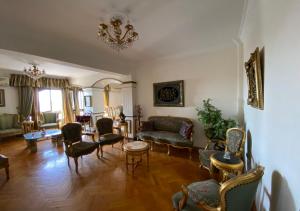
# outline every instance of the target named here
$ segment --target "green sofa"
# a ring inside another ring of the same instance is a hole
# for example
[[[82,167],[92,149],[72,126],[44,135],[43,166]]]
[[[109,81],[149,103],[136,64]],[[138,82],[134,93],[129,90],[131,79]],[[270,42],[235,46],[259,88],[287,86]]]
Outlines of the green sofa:
[[[168,155],[170,155],[170,147],[188,149],[190,154],[190,160],[193,146],[192,135],[192,129],[189,134],[189,137],[185,137],[180,134],[181,129],[183,124],[191,125],[191,129],[193,127],[193,123],[190,119],[181,117],[163,116],[150,116],[147,122],[153,122],[153,128],[149,130],[142,129],[137,133],[137,137],[139,140],[148,141],[151,143],[151,150],[153,147],[153,143],[162,144],[167,145],[168,149]],[[143,122],[142,127],[143,129]]]
[[[2,113],[4,114],[0,114],[0,139],[6,137],[18,135],[23,134],[23,133],[19,119],[17,114],[10,114]]]

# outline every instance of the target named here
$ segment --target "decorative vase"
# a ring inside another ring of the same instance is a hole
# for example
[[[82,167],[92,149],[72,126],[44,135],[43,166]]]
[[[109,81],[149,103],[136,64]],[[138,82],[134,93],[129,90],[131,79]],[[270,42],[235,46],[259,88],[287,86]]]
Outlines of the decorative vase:
[[[121,121],[121,123],[124,123],[125,121],[126,116],[125,116],[123,112],[121,111],[119,115],[119,117]]]

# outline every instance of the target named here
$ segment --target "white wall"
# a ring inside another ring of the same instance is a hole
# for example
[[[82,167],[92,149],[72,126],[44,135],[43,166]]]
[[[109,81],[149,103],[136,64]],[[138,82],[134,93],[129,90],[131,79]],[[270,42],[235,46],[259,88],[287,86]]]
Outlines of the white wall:
[[[17,112],[18,101],[18,97],[17,88],[13,87],[5,86],[0,86],[0,89],[4,89],[5,91],[5,107],[0,107],[0,113],[7,113],[16,114]],[[9,77],[10,72],[6,70],[0,70],[0,77]]]
[[[265,67],[264,98],[265,106],[263,111],[258,110],[248,106],[246,102],[247,94],[247,89],[246,76],[244,76],[244,108],[246,128],[251,134],[253,156],[254,162],[262,164],[265,168],[265,173],[261,187],[257,197],[257,204],[258,210],[276,210],[294,211],[300,209],[300,192],[299,188],[300,168],[300,159],[299,154],[300,144],[299,139],[300,121],[300,97],[299,93],[300,87],[300,31],[299,27],[300,13],[300,0],[287,0],[283,1],[275,0],[249,0],[245,21],[242,32],[241,38],[244,44],[244,61],[246,61],[257,46],[261,48],[265,46]]]
[[[116,107],[122,105],[122,94],[121,89],[111,89],[111,91],[109,93],[109,106],[114,107]]]
[[[167,115],[187,117],[193,119],[195,125],[194,134],[195,146],[204,146],[207,141],[203,133],[203,130],[198,122],[195,108],[202,105],[202,100],[209,98],[213,99],[212,103],[222,110],[225,117],[237,118],[238,108],[237,102],[238,88],[238,76],[237,72],[238,66],[238,60],[237,49],[232,43],[232,47],[212,50],[208,52],[162,59],[154,62],[144,64],[136,71],[137,91],[137,104],[141,105],[144,119],[152,115]],[[185,98],[185,107],[153,107],[153,83],[158,82],[172,81],[175,80],[184,80]]]

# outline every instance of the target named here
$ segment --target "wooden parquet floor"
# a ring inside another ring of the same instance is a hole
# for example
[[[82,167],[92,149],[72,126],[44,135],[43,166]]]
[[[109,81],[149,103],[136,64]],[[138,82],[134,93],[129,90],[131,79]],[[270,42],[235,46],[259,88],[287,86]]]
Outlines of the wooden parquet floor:
[[[127,172],[125,164],[125,153],[121,151],[119,144],[114,147],[108,146],[104,146],[104,158],[99,160],[96,156],[96,152],[79,159],[79,169],[80,175],[75,174],[75,166],[73,160],[70,160],[71,168],[68,167],[66,157],[64,153],[64,148],[53,145],[51,141],[47,140],[38,142],[38,153],[30,153],[26,148],[26,144],[22,137],[18,137],[0,141],[0,153],[9,157],[10,167],[10,180],[6,182],[5,172],[2,168],[0,171],[0,211],[12,211],[16,210],[20,211],[35,210],[43,211],[52,210],[69,210],[76,211],[95,210],[104,211],[108,210],[113,211],[121,210],[138,211],[154,210],[159,211],[172,210],[171,196],[180,189],[181,184],[187,184],[197,180],[202,180],[208,177],[207,171],[198,169],[197,153],[194,154],[194,161],[188,160],[188,153],[183,150],[172,149],[170,157],[166,153],[166,149],[162,146],[156,146],[154,150],[150,154],[150,167],[148,171],[146,167],[146,162],[137,168],[133,177],[131,171]]]

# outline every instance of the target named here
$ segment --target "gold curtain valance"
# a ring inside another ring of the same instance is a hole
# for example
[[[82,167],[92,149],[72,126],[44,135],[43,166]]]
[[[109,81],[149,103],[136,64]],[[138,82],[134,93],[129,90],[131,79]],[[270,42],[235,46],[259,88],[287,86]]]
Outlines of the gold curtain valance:
[[[71,88],[70,84],[68,79],[64,79],[52,78],[45,77],[35,80],[25,75],[15,74],[11,74],[9,84],[14,87],[20,87],[25,86],[29,87],[42,88]]]

